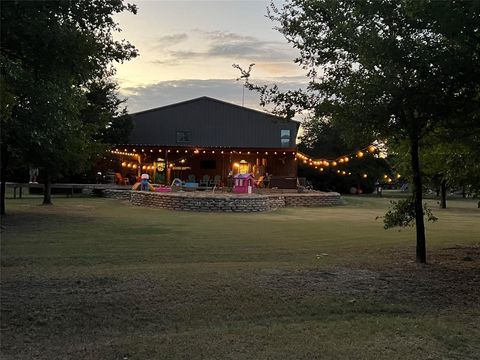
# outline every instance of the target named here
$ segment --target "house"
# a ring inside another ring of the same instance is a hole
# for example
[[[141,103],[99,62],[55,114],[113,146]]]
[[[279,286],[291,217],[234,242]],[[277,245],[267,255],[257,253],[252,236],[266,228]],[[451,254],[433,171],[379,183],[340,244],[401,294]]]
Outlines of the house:
[[[201,97],[194,99],[132,114],[134,127],[128,144],[118,144],[111,152],[120,160],[122,175],[148,173],[156,183],[170,183],[175,177],[185,181],[224,184],[235,175],[241,173],[251,173],[257,180],[267,173],[279,178],[297,178],[296,150],[296,139],[299,126],[299,122],[207,97]]]

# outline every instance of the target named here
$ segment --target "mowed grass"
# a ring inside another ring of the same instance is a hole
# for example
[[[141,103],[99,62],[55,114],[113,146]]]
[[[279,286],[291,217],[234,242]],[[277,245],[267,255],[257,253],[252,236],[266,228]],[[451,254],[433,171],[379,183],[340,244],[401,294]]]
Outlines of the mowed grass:
[[[7,201],[9,215],[2,220],[2,305],[2,358],[10,359],[177,359],[476,359],[480,357],[480,212],[474,201],[450,201],[446,210],[434,209],[440,221],[427,225],[429,266],[415,265],[414,229],[384,231],[377,217],[384,213],[390,200],[367,197],[346,197],[347,204],[339,207],[286,209],[260,214],[189,213],[134,207],[122,201],[93,198],[55,198],[53,207],[40,206],[38,197]]]

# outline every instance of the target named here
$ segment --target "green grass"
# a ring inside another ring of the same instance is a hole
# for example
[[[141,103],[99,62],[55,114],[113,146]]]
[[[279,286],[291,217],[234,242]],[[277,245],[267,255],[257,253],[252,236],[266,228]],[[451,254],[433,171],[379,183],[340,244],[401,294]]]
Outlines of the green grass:
[[[427,225],[429,266],[417,266],[414,262],[414,229],[384,231],[378,217],[385,212],[390,199],[367,197],[347,197],[348,204],[340,207],[287,209],[261,214],[189,213],[134,207],[119,201],[94,198],[54,198],[54,207],[39,206],[40,199],[34,196],[7,202],[8,215],[2,221],[2,358],[51,358],[114,359],[178,358],[233,359],[419,359],[475,359],[480,357],[480,283],[480,212],[474,201],[450,201],[446,210],[434,209],[439,222]]]

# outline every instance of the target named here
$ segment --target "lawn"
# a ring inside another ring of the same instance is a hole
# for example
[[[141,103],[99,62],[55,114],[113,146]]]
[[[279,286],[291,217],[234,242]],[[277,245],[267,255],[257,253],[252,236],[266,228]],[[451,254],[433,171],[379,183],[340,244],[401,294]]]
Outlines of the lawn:
[[[1,258],[1,332],[1,359],[371,359],[479,359],[480,354],[480,211],[475,202],[466,200],[450,201],[448,209],[442,210],[431,202],[440,221],[427,225],[428,266],[417,266],[414,261],[414,230],[386,231],[375,217],[384,214],[390,200],[367,197],[346,197],[347,205],[338,207],[286,209],[262,214],[189,213],[133,207],[122,201],[96,198],[54,198],[55,206],[40,206],[38,197],[7,201],[8,215],[2,221]]]

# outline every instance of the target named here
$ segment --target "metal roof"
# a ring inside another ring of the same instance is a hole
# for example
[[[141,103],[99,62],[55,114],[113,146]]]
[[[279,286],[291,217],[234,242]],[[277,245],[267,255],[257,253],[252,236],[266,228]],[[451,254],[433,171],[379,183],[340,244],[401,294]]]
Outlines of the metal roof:
[[[277,148],[294,148],[299,124],[298,122],[208,97],[202,97],[132,114],[134,126],[130,140],[130,144],[137,144],[161,146],[234,147]],[[281,130],[290,130],[290,140],[281,141]]]

